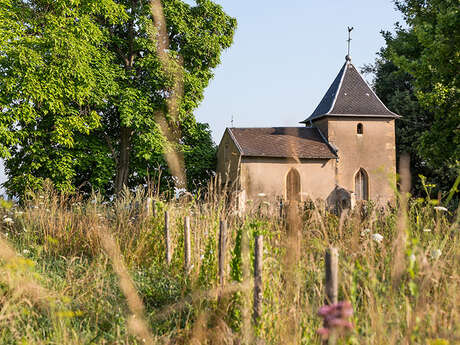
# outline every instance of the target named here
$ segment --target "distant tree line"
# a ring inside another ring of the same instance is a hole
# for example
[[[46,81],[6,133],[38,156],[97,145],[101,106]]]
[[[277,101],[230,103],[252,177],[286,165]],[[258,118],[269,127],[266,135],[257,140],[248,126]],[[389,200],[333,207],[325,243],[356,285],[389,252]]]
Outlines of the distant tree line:
[[[365,66],[364,72],[375,73],[374,87],[377,94],[390,109],[404,117],[396,121],[397,156],[404,152],[410,153],[413,188],[415,194],[422,195],[426,192],[423,184],[428,184],[434,194],[438,191],[450,191],[460,173],[460,113],[459,104],[460,20],[458,0],[398,0],[394,3],[402,13],[407,25],[403,26],[397,23],[394,33],[382,32],[386,44],[380,51],[374,64]]]

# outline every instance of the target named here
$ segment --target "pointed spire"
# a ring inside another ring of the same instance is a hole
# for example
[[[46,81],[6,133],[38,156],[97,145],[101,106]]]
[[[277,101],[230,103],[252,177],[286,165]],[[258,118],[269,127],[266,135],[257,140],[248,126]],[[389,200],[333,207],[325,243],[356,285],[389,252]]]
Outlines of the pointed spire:
[[[351,58],[347,55],[347,60],[344,64],[336,77],[312,115],[301,123],[305,123],[326,116],[355,117],[383,117],[396,118],[400,116],[390,111],[377,96],[371,88],[366,82],[351,62]]]

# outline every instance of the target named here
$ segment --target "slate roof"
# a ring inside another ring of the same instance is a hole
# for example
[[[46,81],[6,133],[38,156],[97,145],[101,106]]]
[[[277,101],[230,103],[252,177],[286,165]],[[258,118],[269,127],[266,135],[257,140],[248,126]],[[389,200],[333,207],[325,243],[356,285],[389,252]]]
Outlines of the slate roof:
[[[390,111],[377,96],[362,77],[351,62],[351,60],[347,60],[341,69],[319,104],[312,114],[305,120],[301,122],[304,123],[326,116],[336,116],[381,117],[398,118],[400,116]]]
[[[304,159],[327,159],[336,158],[336,155],[332,149],[316,128],[300,127],[271,127],[267,128],[226,128],[238,148],[242,156],[251,157],[295,158]]]

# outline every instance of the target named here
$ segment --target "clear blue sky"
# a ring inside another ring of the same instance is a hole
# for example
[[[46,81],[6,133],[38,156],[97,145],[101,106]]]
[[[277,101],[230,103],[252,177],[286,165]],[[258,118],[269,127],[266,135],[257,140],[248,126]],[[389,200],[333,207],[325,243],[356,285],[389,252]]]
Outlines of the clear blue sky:
[[[374,61],[376,52],[384,45],[380,30],[392,30],[395,22],[403,20],[391,0],[288,0],[284,1],[266,0],[214,0],[223,6],[226,12],[237,19],[238,26],[233,45],[223,54],[222,63],[215,71],[215,77],[211,82],[205,93],[205,99],[195,113],[198,121],[209,123],[214,141],[218,144],[226,127],[230,127],[232,114],[235,127],[296,126],[312,112],[342,66],[346,52],[347,26],[353,26],[351,49],[352,61],[357,68]],[[0,184],[6,180],[0,163]]]
[[[391,0],[314,0],[263,1],[223,0],[216,0],[230,16],[237,18],[238,26],[233,45],[223,54],[222,63],[215,71],[215,77],[211,82],[205,93],[205,99],[195,113],[198,121],[209,123],[214,141],[218,144],[226,127],[230,127],[232,114],[235,127],[296,126],[312,112],[337,74],[343,63],[346,52],[347,26],[353,26],[351,48],[352,61],[357,68],[374,61],[376,52],[384,45],[380,30],[392,30],[396,21],[404,21]]]

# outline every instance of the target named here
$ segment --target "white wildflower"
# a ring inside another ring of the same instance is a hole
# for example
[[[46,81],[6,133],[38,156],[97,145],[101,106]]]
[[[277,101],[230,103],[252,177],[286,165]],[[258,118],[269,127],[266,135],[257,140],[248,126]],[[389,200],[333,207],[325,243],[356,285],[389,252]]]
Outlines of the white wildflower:
[[[372,230],[367,228],[365,229],[361,232],[361,236],[365,236],[365,235],[370,233],[371,231]]]
[[[381,234],[375,233],[373,234],[372,235],[372,239],[378,243],[381,243],[383,240],[383,236]]]
[[[258,193],[258,195],[257,193],[258,197],[264,197],[267,195],[264,193]]]
[[[39,196],[40,199],[44,199],[44,196],[42,195]]]
[[[411,254],[409,258],[410,262],[415,262],[416,261],[416,257],[415,254]]]
[[[3,220],[4,223],[8,225],[10,225],[14,224],[14,220],[13,219],[9,217],[5,217]]]
[[[422,230],[425,232],[430,232],[433,230],[426,228]]]
[[[439,258],[442,254],[442,251],[439,249],[433,249],[430,254],[431,258],[435,260]]]
[[[24,212],[22,211],[16,211],[15,214],[16,217],[23,215]]]
[[[445,207],[441,206],[435,206],[434,209],[438,211],[446,212],[449,210]]]
[[[204,255],[202,255],[204,254],[200,255],[200,260],[201,262],[204,258]]]
[[[29,250],[25,249],[23,250],[23,254],[28,254],[31,252]]]
[[[23,231],[26,232],[28,231],[26,227],[23,227]]]

